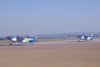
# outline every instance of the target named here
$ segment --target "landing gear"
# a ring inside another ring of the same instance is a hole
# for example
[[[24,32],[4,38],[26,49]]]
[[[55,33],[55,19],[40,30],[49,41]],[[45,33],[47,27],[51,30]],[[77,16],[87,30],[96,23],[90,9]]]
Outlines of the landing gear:
[[[14,44],[10,43],[9,46],[12,46]]]

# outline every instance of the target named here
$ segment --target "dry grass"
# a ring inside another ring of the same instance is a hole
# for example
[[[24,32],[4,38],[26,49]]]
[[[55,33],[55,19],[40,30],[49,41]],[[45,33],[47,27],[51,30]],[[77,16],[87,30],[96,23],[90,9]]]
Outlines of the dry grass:
[[[2,40],[1,39],[0,44],[7,44],[11,42],[8,40]]]

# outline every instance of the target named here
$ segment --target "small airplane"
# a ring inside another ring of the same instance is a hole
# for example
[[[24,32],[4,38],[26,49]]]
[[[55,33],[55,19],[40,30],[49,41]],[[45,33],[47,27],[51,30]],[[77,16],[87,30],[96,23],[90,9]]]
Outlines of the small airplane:
[[[93,41],[94,40],[93,35],[94,34],[92,34],[88,36],[86,35],[80,35],[76,36],[81,40],[78,40],[78,42],[85,41]]]
[[[8,44],[11,46],[15,44],[15,45],[19,45],[30,44],[28,43],[33,44],[35,41],[36,43],[36,36],[32,35],[28,36],[30,35],[24,36],[26,37],[21,37],[18,35],[9,35],[8,34],[7,39],[11,41],[12,42]]]

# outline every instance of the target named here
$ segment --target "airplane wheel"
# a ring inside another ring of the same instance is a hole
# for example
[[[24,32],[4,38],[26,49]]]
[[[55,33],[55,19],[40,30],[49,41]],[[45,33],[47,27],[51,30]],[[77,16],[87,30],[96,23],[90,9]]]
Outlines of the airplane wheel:
[[[12,46],[14,44],[10,43],[9,46]]]

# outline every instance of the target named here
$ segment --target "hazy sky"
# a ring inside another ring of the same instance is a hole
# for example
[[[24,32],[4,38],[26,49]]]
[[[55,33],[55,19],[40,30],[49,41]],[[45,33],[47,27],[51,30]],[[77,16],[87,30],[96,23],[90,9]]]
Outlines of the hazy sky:
[[[100,32],[100,0],[0,0],[0,34],[4,34],[8,32],[16,34],[33,34],[31,33],[38,34],[45,34],[58,33],[62,33],[79,32]]]

